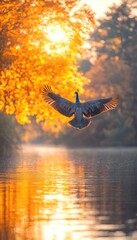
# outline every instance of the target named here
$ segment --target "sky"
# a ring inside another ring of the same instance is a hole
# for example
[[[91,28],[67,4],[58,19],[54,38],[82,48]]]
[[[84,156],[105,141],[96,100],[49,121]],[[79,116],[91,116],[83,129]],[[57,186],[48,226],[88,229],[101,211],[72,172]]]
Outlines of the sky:
[[[120,0],[114,0],[116,1],[112,0],[81,0],[83,4],[84,3],[88,3],[92,8],[93,12],[95,12],[97,18],[98,17],[102,17],[104,13],[107,9],[107,8],[113,4],[113,3],[117,4],[120,3]]]

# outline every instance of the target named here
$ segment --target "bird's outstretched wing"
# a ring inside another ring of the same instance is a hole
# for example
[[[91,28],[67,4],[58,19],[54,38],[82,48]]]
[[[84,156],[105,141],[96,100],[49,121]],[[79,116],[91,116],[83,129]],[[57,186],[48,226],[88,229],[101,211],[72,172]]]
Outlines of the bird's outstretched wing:
[[[102,112],[108,111],[113,109],[116,108],[117,105],[119,100],[118,98],[107,98],[103,99],[93,100],[83,103],[82,104],[82,108],[83,114],[87,117],[91,117],[96,115]]]
[[[49,104],[56,110],[62,114],[68,117],[70,117],[74,114],[75,110],[75,104],[68,100],[64,98],[57,94],[53,93],[51,87],[49,86],[44,86],[42,90],[42,94],[45,101]]]

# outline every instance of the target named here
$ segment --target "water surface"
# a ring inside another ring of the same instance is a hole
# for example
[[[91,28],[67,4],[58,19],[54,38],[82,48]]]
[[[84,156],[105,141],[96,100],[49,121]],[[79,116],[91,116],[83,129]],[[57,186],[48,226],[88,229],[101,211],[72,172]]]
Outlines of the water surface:
[[[137,240],[137,150],[133,148],[129,149],[85,149],[69,150],[61,148],[50,148],[31,146],[23,148],[17,160],[17,165],[11,168],[0,168],[0,240],[93,240]]]

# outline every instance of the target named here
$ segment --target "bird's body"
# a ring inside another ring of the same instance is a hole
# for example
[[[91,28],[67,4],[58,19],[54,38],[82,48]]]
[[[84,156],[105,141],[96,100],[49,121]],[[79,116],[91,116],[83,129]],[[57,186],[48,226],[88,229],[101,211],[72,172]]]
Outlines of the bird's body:
[[[76,121],[81,122],[83,117],[83,115],[81,107],[79,106],[80,107],[76,107],[74,116],[75,116]]]
[[[79,99],[78,92],[75,92],[76,96],[75,110],[74,117],[70,122],[69,120],[69,124],[74,127],[77,128],[81,129],[89,125],[90,124],[90,120],[83,117],[82,105],[81,104]]]
[[[80,102],[78,92],[75,92],[76,96],[76,100],[75,103],[72,102],[52,92],[51,88],[49,86],[45,86],[42,91],[43,96],[45,101],[49,104],[56,110],[62,114],[68,117],[74,116],[74,118],[70,121],[69,122],[70,125],[76,128],[81,129],[87,127],[91,122],[91,118],[99,113],[114,109],[117,106],[118,102],[118,98],[109,98],[93,100],[83,103]]]

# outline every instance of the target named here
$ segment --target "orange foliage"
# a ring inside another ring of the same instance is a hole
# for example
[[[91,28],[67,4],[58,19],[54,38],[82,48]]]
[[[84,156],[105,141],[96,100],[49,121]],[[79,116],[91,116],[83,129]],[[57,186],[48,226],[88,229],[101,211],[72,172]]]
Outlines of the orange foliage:
[[[19,1],[5,1],[0,4],[0,35],[2,38],[1,42],[2,49],[0,53],[0,109],[8,114],[15,114],[17,121],[22,124],[30,122],[29,116],[36,116],[36,120],[39,122],[44,120],[46,128],[54,129],[54,125],[58,126],[58,132],[60,129],[61,123],[67,120],[56,112],[42,100],[41,89],[45,83],[54,87],[52,89],[73,101],[73,93],[77,87],[78,88],[82,89],[85,79],[77,70],[76,57],[82,54],[83,50],[83,45],[87,35],[90,31],[93,23],[93,15],[88,6],[83,6],[79,7],[79,0],[62,0],[51,1],[25,0]]]

